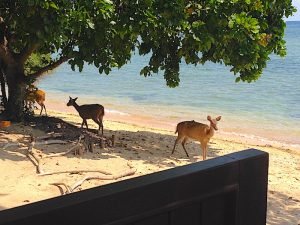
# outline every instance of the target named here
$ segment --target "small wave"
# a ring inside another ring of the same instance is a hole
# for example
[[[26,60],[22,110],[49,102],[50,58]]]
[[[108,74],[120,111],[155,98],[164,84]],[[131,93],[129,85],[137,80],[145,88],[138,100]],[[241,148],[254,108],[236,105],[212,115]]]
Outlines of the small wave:
[[[225,132],[220,131],[219,133],[219,137],[226,140],[233,141],[240,143],[247,143],[251,145],[253,145],[265,147],[276,147],[286,149],[293,149],[300,150],[300,145],[295,143],[287,143],[283,141],[273,140],[263,137],[250,134],[231,132]]]
[[[123,112],[116,110],[108,109],[104,110],[109,113],[116,114],[123,116],[128,116],[131,114]]]

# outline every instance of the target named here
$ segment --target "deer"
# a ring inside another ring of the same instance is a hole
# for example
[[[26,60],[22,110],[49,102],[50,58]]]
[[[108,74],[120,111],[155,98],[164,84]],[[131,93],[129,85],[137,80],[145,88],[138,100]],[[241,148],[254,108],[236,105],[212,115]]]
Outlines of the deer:
[[[45,91],[44,91],[40,89],[36,89],[36,88],[33,90],[29,90],[29,91],[26,97],[26,104],[33,104],[35,102],[39,104],[41,108],[40,115],[41,117],[43,109],[45,110],[46,117],[47,115],[46,107],[44,101],[45,103],[45,95],[46,95]]]
[[[102,129],[102,137],[103,135],[103,122],[104,112],[104,108],[102,105],[98,104],[91,104],[79,105],[75,102],[78,98],[79,97],[74,98],[74,99],[69,96],[69,100],[67,104],[67,106],[74,106],[75,110],[76,109],[80,116],[83,120],[81,126],[82,129],[83,127],[84,123],[88,131],[88,128],[87,119],[91,119],[96,123],[99,125],[98,133],[100,130],[101,127]]]
[[[209,126],[205,124],[200,123],[193,120],[191,121],[185,121],[178,123],[176,129],[175,134],[178,133],[172,152],[172,154],[174,153],[176,145],[180,140],[187,157],[189,157],[188,153],[185,147],[185,145],[186,141],[190,138],[199,141],[201,146],[203,159],[204,161],[206,158],[207,150],[207,146],[210,140],[213,136],[214,132],[218,130],[217,123],[217,122],[221,120],[221,116],[219,116],[214,119],[213,119],[208,114],[207,119],[210,123],[210,125]]]

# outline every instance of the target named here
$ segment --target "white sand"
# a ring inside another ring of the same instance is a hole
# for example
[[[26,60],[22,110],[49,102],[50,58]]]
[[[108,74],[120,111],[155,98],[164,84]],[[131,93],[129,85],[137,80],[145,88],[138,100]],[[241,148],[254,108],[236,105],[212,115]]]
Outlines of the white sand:
[[[94,153],[87,153],[80,157],[72,155],[43,159],[43,169],[48,172],[53,171],[87,169],[95,169],[108,171],[114,174],[118,174],[128,169],[128,162],[138,171],[132,176],[121,178],[125,179],[187,164],[202,160],[198,143],[189,141],[186,146],[191,157],[187,159],[182,147],[178,145],[174,154],[170,154],[176,137],[173,132],[134,125],[105,120],[105,136],[116,135],[116,146],[112,148],[96,149]],[[300,224],[300,152],[292,149],[288,150],[272,147],[253,146],[246,143],[237,143],[219,139],[217,135],[210,142],[208,153],[208,159],[250,148],[256,148],[268,152],[270,156],[269,179],[268,208],[268,224],[293,225]],[[87,174],[63,174],[48,176],[37,176],[36,169],[24,154],[26,147],[12,146],[0,151],[0,209],[6,209],[61,195],[60,190],[55,186],[48,184],[55,182],[64,182],[71,186]],[[6,142],[24,142],[30,132],[39,137],[44,133],[40,131],[17,123],[0,132],[0,146],[4,146]],[[72,144],[62,145],[36,146],[34,150],[42,155],[54,152],[66,151]],[[79,126],[81,122],[80,116],[51,111],[49,114],[63,119]],[[114,182],[114,180],[91,180],[85,183],[76,191]],[[97,128],[93,122],[89,122],[90,128]]]

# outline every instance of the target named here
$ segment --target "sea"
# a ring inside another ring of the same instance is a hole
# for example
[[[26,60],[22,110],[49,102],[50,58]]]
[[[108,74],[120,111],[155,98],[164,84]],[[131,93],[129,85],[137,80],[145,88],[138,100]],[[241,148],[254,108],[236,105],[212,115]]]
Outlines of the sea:
[[[36,86],[46,91],[46,105],[48,109],[77,114],[74,108],[65,106],[70,96],[78,98],[78,105],[95,103],[102,104],[105,108],[104,127],[105,119],[172,131],[175,131],[176,123],[186,120],[193,120],[208,124],[207,115],[214,117],[223,116],[218,125],[219,129],[215,136],[222,139],[261,146],[273,146],[288,149],[300,149],[300,21],[288,21],[284,37],[287,48],[287,55],[283,58],[272,54],[261,77],[255,82],[249,83],[235,82],[235,77],[228,67],[220,64],[208,63],[204,65],[193,66],[182,63],[180,67],[180,85],[175,88],[168,88],[161,72],[148,77],[140,76],[140,70],[149,62],[149,56],[140,56],[136,53],[132,57],[131,62],[119,69],[113,69],[109,75],[99,74],[98,69],[91,65],[85,65],[83,72],[72,71],[69,64],[64,64],[39,80]]]

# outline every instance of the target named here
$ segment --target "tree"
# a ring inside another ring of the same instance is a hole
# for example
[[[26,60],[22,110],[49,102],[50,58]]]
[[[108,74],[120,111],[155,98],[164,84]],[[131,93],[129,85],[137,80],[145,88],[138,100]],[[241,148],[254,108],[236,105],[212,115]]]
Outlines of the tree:
[[[26,85],[64,62],[68,62],[73,70],[78,67],[81,72],[85,62],[95,65],[99,69],[99,73],[109,74],[113,67],[119,68],[128,62],[136,49],[140,55],[150,54],[149,64],[140,71],[142,75],[149,76],[160,70],[164,71],[164,77],[168,86],[175,87],[180,84],[179,66],[183,59],[186,63],[196,65],[211,61],[229,66],[236,77],[236,81],[245,81],[250,82],[259,78],[271,53],[284,56],[286,52],[285,43],[283,39],[285,24],[283,17],[289,17],[295,10],[291,0],[233,0],[229,1],[217,0],[198,1],[192,0],[112,0],[1,0],[0,5],[0,76],[2,74],[8,90],[8,96],[5,113],[13,119],[22,119],[24,96]],[[30,66],[27,61],[34,55],[57,55],[48,62],[34,68],[25,69],[26,65]]]

